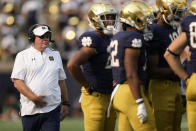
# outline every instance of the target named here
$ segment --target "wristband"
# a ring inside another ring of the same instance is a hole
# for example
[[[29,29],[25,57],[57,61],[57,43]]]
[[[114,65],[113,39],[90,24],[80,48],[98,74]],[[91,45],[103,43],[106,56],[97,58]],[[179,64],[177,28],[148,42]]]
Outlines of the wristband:
[[[184,81],[187,81],[191,76],[191,74],[188,74],[188,75],[185,79]]]
[[[166,50],[171,54],[175,56],[179,56],[180,55],[173,52],[168,48]]]
[[[184,81],[186,82],[189,78],[189,76],[187,76]]]
[[[143,98],[140,98],[136,100],[136,102],[138,105],[143,103],[143,101],[144,103]]]
[[[70,105],[69,101],[64,101],[62,102],[61,103],[61,104],[66,106],[70,107]]]

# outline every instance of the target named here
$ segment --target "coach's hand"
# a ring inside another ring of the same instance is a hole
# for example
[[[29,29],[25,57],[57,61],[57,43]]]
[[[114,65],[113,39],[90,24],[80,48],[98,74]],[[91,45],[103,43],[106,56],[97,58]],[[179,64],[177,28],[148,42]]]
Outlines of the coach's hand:
[[[147,114],[145,106],[143,99],[144,98],[139,98],[141,99],[137,99],[136,102],[138,105],[137,111],[137,115],[140,120],[141,123],[144,123],[147,119]]]
[[[35,96],[37,97],[33,98],[33,100],[32,100],[37,107],[43,107],[47,105],[47,102],[43,99],[47,96],[43,95],[38,95],[40,96]]]
[[[61,107],[61,111],[60,115],[61,113],[60,119],[61,121],[65,118],[68,113],[69,109],[69,106],[65,105],[62,105]]]

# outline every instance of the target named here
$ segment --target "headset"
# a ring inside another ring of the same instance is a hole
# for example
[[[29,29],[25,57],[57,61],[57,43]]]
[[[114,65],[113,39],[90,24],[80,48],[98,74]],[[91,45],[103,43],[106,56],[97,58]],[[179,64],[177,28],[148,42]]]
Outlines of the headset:
[[[47,26],[50,32],[51,31],[52,32],[50,27],[48,25],[42,24],[35,24],[31,26],[28,31],[28,38],[29,42],[32,42],[30,43],[34,42],[35,38],[35,34],[33,32],[34,29],[40,26]],[[49,41],[53,43],[56,41],[50,39],[52,38],[50,36]],[[51,34],[52,36],[52,33]]]

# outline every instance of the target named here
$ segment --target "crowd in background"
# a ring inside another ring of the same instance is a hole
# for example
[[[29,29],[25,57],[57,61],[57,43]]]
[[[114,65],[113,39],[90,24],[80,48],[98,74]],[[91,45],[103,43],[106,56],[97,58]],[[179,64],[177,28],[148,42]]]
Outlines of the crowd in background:
[[[66,63],[68,59],[72,56],[75,50],[77,50],[76,44],[79,36],[85,31],[89,30],[89,28],[86,16],[89,8],[92,3],[100,1],[101,0],[1,0],[0,3],[0,62],[8,62],[13,61],[15,54],[20,51],[26,48],[29,44],[27,37],[27,32],[29,27],[34,24],[39,23],[43,23],[48,25],[52,28],[53,32],[53,39],[57,41],[54,46],[61,52],[62,59]],[[119,10],[122,4],[129,0],[104,0],[110,2]],[[145,0],[150,3],[154,3],[154,1],[152,0],[151,1]]]
[[[88,24],[87,17],[87,13],[92,3],[100,1],[101,0],[0,0],[0,74],[2,74],[2,77],[0,77],[0,91],[4,90],[0,97],[0,109],[1,107],[0,114],[1,112],[0,118],[1,120],[12,119],[19,119],[17,110],[19,110],[18,97],[19,97],[12,84],[10,83],[6,84],[1,82],[7,81],[2,79],[6,73],[7,79],[9,79],[12,66],[15,56],[18,52],[27,48],[30,44],[28,41],[27,33],[30,26],[37,23],[41,23],[46,24],[50,26],[52,30],[52,37],[55,41],[55,43],[51,43],[51,46],[59,50],[64,64],[65,66],[68,61],[78,49],[76,45],[77,45],[78,38],[84,31],[91,30]],[[113,4],[118,11],[122,7],[120,6],[129,0],[105,0]],[[156,4],[155,0],[143,0],[150,4]],[[74,115],[79,116],[77,109]],[[9,95],[7,95],[7,91],[10,91]],[[72,92],[68,92],[70,97]],[[79,109],[78,104],[75,108]],[[10,87],[3,87],[8,85]],[[188,0],[189,4],[191,0]],[[7,114],[3,113],[7,111]],[[8,113],[8,108],[10,109]],[[73,100],[77,98],[73,98]],[[13,89],[6,89],[11,88]],[[75,110],[72,111],[75,112]]]

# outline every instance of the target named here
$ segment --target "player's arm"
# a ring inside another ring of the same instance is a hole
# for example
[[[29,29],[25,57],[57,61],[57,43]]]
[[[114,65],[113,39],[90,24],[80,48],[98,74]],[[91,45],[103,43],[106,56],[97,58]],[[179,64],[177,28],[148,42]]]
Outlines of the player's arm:
[[[90,57],[96,54],[96,50],[95,48],[83,47],[73,56],[73,58],[68,62],[67,67],[68,69],[73,78],[74,78],[79,82],[81,86],[88,87],[89,84],[82,73],[82,71],[80,67],[80,66],[88,61]]]
[[[166,51],[164,55],[165,58],[172,69],[182,80],[187,80],[185,79],[189,76],[188,75],[185,70],[182,64],[181,65],[180,56],[181,53],[187,45],[187,37],[185,32],[183,32],[177,37],[178,38],[174,40],[170,45]]]
[[[30,100],[34,102],[36,106],[41,107],[43,107],[48,103],[42,99],[46,96],[44,95],[40,95],[38,96],[31,91],[25,84],[23,80],[13,78],[15,79],[13,79],[14,81],[14,85],[15,87],[19,92],[25,96]]]
[[[140,97],[141,99],[140,87],[138,75],[138,61],[140,54],[140,49],[136,49],[126,48],[125,51],[124,63],[126,72],[127,81],[133,96],[134,96],[135,100],[139,99]]]
[[[124,62],[126,73],[127,81],[133,96],[135,98],[137,105],[138,103],[137,111],[137,115],[141,123],[144,123],[147,119],[147,114],[145,106],[143,99],[141,95],[140,86],[140,81],[138,77],[138,62],[140,54],[140,49],[132,49],[129,48],[125,49],[125,55]]]

